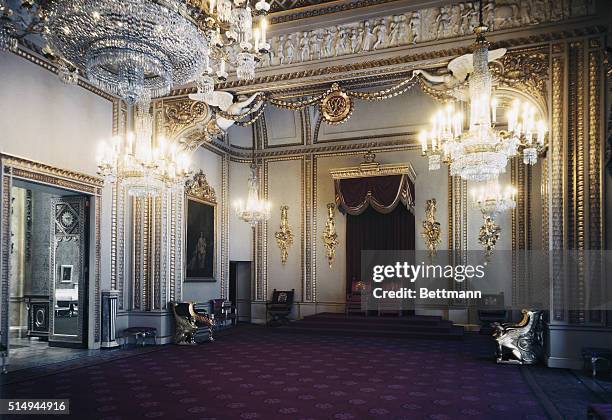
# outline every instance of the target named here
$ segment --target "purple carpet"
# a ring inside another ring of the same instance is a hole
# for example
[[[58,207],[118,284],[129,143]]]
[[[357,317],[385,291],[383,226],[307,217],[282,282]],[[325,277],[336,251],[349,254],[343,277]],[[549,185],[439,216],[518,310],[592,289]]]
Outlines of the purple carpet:
[[[496,366],[490,357],[492,346],[486,337],[467,337],[462,341],[447,341],[327,336],[296,334],[275,334],[262,327],[239,327],[232,333],[219,337],[216,342],[195,346],[165,346],[157,351],[65,371],[4,386],[2,398],[71,398],[71,418],[88,419],[184,418],[193,419],[517,419],[544,419],[548,417],[523,378],[519,366]]]

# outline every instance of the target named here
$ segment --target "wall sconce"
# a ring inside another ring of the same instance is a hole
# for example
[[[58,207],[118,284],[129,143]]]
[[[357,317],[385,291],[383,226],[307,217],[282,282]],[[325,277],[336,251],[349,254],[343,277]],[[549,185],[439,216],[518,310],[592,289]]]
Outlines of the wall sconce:
[[[338,235],[336,231],[335,222],[335,205],[332,203],[328,203],[327,206],[328,218],[326,222],[323,237],[324,244],[326,249],[326,253],[328,261],[329,267],[332,268],[333,261],[335,257],[336,246],[338,245]]]
[[[423,238],[430,255],[432,256],[436,254],[438,245],[441,243],[441,230],[440,223],[435,220],[435,214],[437,209],[436,205],[437,205],[436,199],[428,199],[426,203],[425,219],[422,223],[423,229],[421,235]]]
[[[288,222],[288,206],[280,206],[281,214],[281,219],[280,230],[275,233],[276,240],[281,252],[281,261],[283,265],[286,263],[288,256],[288,250],[293,243],[293,234],[291,230],[291,227]]]
[[[487,215],[483,215],[484,219],[484,222],[479,231],[478,241],[483,247],[485,251],[485,255],[488,257],[492,254],[496,244],[500,237],[501,233],[501,228],[495,222],[491,216]]]

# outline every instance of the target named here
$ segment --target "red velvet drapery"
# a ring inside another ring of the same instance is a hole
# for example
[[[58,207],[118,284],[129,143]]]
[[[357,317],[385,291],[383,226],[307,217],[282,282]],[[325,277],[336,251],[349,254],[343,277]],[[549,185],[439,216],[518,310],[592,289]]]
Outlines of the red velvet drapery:
[[[406,174],[398,175],[336,180],[336,200],[339,210],[347,214],[346,235],[346,263],[347,293],[351,292],[353,282],[369,280],[361,278],[361,251],[366,250],[415,250],[414,184]]]
[[[335,187],[336,203],[340,212],[352,215],[358,215],[362,213],[369,207],[371,207],[378,212],[384,214],[392,212],[400,202],[412,212],[414,200],[414,184],[406,173],[401,175],[377,176],[372,177],[341,179],[335,181]]]

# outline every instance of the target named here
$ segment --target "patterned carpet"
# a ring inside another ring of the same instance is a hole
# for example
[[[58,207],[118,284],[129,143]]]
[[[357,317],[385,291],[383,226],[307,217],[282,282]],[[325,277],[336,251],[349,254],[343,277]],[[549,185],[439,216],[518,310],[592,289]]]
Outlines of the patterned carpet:
[[[71,398],[71,418],[110,419],[163,418],[219,419],[544,419],[549,416],[517,366],[498,366],[491,361],[492,348],[489,338],[473,336],[457,342],[449,341],[336,337],[294,334],[275,334],[261,327],[239,327],[237,332],[219,337],[216,342],[195,346],[165,346],[156,351],[106,361],[86,367],[78,367],[5,385],[2,398]]]

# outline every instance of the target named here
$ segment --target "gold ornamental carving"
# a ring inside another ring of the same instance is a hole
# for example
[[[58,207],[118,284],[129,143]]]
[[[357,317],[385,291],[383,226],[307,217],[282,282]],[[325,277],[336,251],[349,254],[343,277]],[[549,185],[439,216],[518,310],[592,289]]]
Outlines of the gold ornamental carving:
[[[288,251],[293,243],[293,234],[290,227],[288,220],[288,206],[281,206],[281,219],[280,230],[275,233],[276,240],[281,252],[281,261],[283,265],[286,263],[288,256]]]
[[[441,241],[441,227],[439,222],[435,220],[435,215],[437,208],[437,204],[436,199],[428,199],[426,203],[425,219],[422,223],[423,229],[421,233],[430,255],[434,256],[437,252],[437,248]]]
[[[342,179],[357,178],[377,176],[400,175],[407,174],[413,182],[416,178],[416,173],[411,164],[381,164],[375,160],[376,156],[372,151],[368,150],[363,157],[363,161],[359,166],[333,169],[329,170],[333,180]]]
[[[501,235],[501,229],[495,222],[492,217],[488,215],[484,215],[484,222],[479,231],[478,241],[483,247],[485,251],[485,255],[489,256],[492,254],[497,242]]]
[[[192,101],[187,98],[182,98],[178,100],[164,101],[163,105],[163,109],[165,133],[168,138],[173,138],[179,133],[187,128],[205,120],[210,114],[208,106],[204,102]]]
[[[513,88],[528,94],[535,99],[541,104],[547,104],[547,88],[549,76],[549,55],[547,49],[543,48],[535,48],[509,52],[500,59],[500,66],[493,65],[491,70],[493,75],[498,78],[501,86]]]
[[[324,230],[323,237],[324,244],[326,251],[326,255],[330,269],[332,268],[333,262],[335,258],[336,248],[338,244],[338,235],[336,231],[335,220],[335,204],[331,203],[327,203],[327,213],[328,215]]]
[[[320,109],[323,120],[327,123],[335,125],[345,123],[350,117],[354,107],[352,99],[340,87],[337,83],[334,83],[331,88],[322,99],[320,103]]]
[[[212,186],[211,187],[207,181],[206,176],[201,169],[197,174],[194,175],[192,179],[188,180],[185,187],[186,194],[189,196],[194,197],[209,203],[216,204],[216,194]]]

